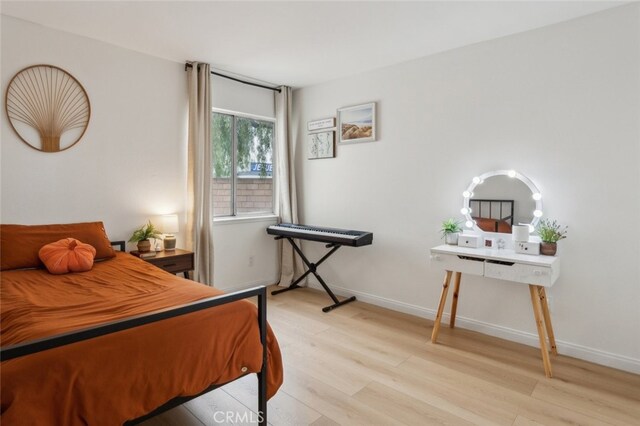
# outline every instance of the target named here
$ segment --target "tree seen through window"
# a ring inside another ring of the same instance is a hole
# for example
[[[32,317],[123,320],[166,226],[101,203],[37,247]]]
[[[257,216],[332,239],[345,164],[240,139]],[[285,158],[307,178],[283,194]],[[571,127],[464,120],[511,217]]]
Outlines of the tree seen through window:
[[[247,213],[261,213],[273,211],[273,190],[272,179],[273,169],[272,158],[273,154],[274,122],[246,117],[240,117],[229,114],[213,112],[211,124],[213,166],[212,175],[214,182],[213,188],[214,194],[214,216],[223,216]]]

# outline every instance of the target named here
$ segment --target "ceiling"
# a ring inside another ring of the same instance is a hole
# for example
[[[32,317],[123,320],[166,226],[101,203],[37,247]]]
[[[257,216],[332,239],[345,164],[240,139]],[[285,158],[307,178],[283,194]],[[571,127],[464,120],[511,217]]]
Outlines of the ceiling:
[[[2,1],[0,13],[174,61],[197,60],[211,63],[214,68],[275,84],[285,84],[295,87],[307,86],[399,63],[459,47],[564,21],[620,5],[621,2],[580,1],[442,2],[359,1],[355,2],[243,2],[180,1],[164,2],[121,2],[109,1],[67,2],[62,1],[24,2]]]

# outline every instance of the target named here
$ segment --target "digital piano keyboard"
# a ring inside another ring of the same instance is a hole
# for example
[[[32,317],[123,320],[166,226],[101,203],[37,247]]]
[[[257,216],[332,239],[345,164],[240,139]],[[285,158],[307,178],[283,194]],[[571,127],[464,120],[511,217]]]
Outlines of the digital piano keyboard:
[[[272,225],[267,228],[267,233],[271,235],[281,236],[326,243],[343,245],[357,247],[372,244],[373,238],[373,234],[370,232],[350,230],[305,225],[297,224],[284,223],[276,225]]]

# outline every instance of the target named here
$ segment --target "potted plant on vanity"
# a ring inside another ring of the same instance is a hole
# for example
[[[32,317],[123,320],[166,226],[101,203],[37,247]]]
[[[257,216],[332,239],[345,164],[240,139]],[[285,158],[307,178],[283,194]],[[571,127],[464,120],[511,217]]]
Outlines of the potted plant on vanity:
[[[457,221],[452,218],[449,218],[442,223],[442,227],[441,232],[442,232],[442,236],[445,240],[446,244],[454,245],[458,245],[458,240],[459,234],[462,230],[460,221]]]
[[[140,228],[135,230],[133,234],[129,240],[129,242],[137,242],[137,247],[139,252],[149,252],[151,247],[150,238],[154,238],[155,239],[160,238],[161,234],[150,221],[145,225]]]
[[[542,241],[540,250],[542,255],[555,256],[557,249],[557,242],[562,239],[566,238],[566,235],[568,227],[559,225],[556,220],[542,219],[538,226],[537,232]]]

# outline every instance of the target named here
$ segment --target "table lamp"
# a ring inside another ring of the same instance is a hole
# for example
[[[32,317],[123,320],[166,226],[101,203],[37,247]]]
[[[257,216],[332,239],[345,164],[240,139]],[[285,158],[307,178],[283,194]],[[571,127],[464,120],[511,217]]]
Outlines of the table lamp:
[[[178,218],[178,214],[172,214],[168,215],[163,215],[162,218],[163,224],[162,231],[165,235],[164,240],[164,250],[169,251],[175,250],[176,244],[176,239],[174,233],[177,233],[179,231]]]

